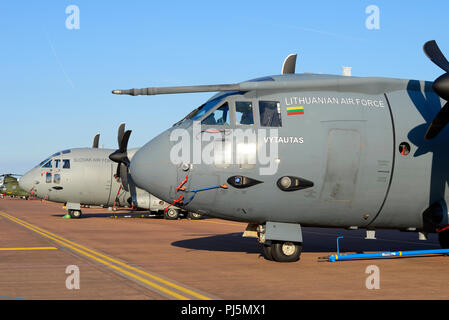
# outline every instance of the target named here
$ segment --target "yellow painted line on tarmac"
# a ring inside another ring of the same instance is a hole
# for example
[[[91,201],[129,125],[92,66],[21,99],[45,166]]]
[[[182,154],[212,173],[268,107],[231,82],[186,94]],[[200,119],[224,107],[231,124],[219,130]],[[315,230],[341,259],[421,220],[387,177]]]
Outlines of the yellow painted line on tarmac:
[[[105,265],[130,277],[159,290],[177,299],[185,300],[189,300],[189,298],[175,292],[150,281],[106,261],[108,260],[127,269],[141,274],[177,290],[203,300],[212,300],[212,299],[201,294],[168,281],[144,271],[143,271],[107,256],[66,239],[34,225],[0,211],[0,215],[13,221],[43,236],[53,240],[60,244],[69,248],[79,253]],[[92,255],[94,254],[105,259],[102,259]]]
[[[24,247],[20,248],[0,248],[0,251],[14,251],[31,250],[56,250],[59,248],[53,247]]]

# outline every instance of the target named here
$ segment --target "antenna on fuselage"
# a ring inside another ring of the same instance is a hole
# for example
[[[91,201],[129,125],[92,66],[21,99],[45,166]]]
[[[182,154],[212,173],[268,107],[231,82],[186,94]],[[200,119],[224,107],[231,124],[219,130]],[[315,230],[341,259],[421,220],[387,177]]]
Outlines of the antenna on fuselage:
[[[352,76],[352,67],[344,66],[342,68],[342,75],[344,76],[348,76],[348,77]]]
[[[290,54],[284,61],[281,72],[281,74],[294,74],[296,65],[297,54]]]
[[[98,134],[100,133],[96,134],[93,140],[92,148],[98,148],[99,144],[99,142],[100,134]]]

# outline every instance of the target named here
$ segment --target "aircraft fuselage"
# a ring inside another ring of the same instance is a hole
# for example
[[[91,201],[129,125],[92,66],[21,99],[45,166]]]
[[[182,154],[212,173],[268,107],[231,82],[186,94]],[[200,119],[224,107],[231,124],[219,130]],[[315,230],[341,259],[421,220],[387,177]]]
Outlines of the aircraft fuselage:
[[[376,84],[367,88],[363,81],[368,78],[362,78],[360,88],[350,89],[330,86],[326,89],[300,90],[260,90],[219,94],[214,98],[221,101],[197,121],[186,119],[155,138],[138,151],[131,162],[131,174],[137,186],[151,191],[158,197],[168,202],[182,198],[187,209],[211,216],[260,224],[270,221],[300,224],[304,226],[333,227],[387,228],[414,230],[423,230],[423,212],[437,201],[444,208],[448,193],[446,186],[448,171],[444,165],[447,154],[447,131],[432,141],[423,140],[426,129],[441,107],[441,99],[432,91],[430,82],[379,78],[374,81],[368,79],[367,83]],[[287,176],[296,177],[314,184],[295,191],[283,191],[278,185],[281,178]],[[207,124],[206,118],[225,103],[229,109],[229,118],[225,124]],[[238,124],[236,108],[241,102],[253,107],[253,124]],[[276,102],[280,116],[277,123],[267,124],[260,105]],[[231,140],[235,132],[252,132],[257,139],[239,149],[239,143]],[[211,141],[222,142],[222,149],[207,160]],[[245,187],[240,186],[241,178],[248,178],[259,182]],[[267,148],[270,156],[260,158],[260,148]],[[442,225],[448,224],[446,208],[444,216],[438,223]],[[318,80],[327,76],[311,75],[311,79]],[[184,191],[175,189],[185,180]],[[181,158],[180,153],[185,159],[174,163],[173,158]],[[307,75],[293,75],[307,81]],[[226,184],[228,188],[209,188]],[[255,164],[245,163],[249,159],[255,159]],[[223,163],[223,158],[230,158],[229,163]],[[245,161],[235,161],[239,157]]]

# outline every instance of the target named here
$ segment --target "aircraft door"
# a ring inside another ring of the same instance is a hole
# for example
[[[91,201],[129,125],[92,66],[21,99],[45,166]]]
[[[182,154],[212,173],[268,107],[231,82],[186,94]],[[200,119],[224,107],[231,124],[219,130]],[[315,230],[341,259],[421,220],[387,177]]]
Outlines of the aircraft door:
[[[186,180],[183,186],[187,192],[181,193],[176,191],[176,186],[170,190],[170,195],[173,200],[179,198],[183,193],[185,201],[194,196],[195,202],[203,204],[210,204],[214,202],[216,198],[216,190],[212,188],[219,185],[219,172],[229,170],[232,164],[232,144],[227,138],[231,136],[232,132],[231,124],[234,116],[231,112],[230,103],[229,99],[224,99],[200,118],[194,121],[189,133],[191,138],[190,153],[190,161],[178,164],[177,171],[177,176],[178,184]]]
[[[84,176],[84,180],[82,181],[86,187],[85,188],[84,197],[89,203],[98,205],[102,205],[106,204],[110,197],[111,190],[109,177],[111,176],[111,167],[100,164],[95,164],[95,165],[83,167]]]
[[[320,194],[321,209],[327,210],[350,226],[364,227],[371,223],[380,213],[387,196],[392,174],[394,153],[392,120],[385,101],[385,108],[372,109],[368,112],[343,115],[346,119],[354,119],[350,121],[343,120],[333,121],[321,121],[323,131],[324,159],[322,172],[324,173]]]
[[[255,125],[257,117],[256,112],[256,104],[255,100],[246,98],[242,96],[235,96],[232,102],[232,110],[231,114],[233,117],[232,121],[233,141],[234,170],[236,174],[246,173],[250,174],[255,170],[257,161],[257,134]]]
[[[330,128],[328,131],[328,142],[327,159],[325,173],[324,182],[321,194],[321,200],[328,202],[345,202],[349,203],[353,201],[355,194],[360,166],[361,149],[362,141],[362,132],[357,128],[350,129],[338,128]]]

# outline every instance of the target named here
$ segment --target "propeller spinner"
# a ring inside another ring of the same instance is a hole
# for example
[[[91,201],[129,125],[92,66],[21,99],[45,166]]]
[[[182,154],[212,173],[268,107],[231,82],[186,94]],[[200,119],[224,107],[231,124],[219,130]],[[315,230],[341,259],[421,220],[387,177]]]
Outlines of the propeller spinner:
[[[423,48],[426,55],[429,59],[446,72],[435,80],[432,87],[435,92],[444,100],[449,101],[449,63],[439,48],[435,40],[432,40],[425,43]],[[425,139],[429,140],[435,138],[440,132],[449,122],[449,102],[447,102],[439,112],[430,125],[425,135]]]

